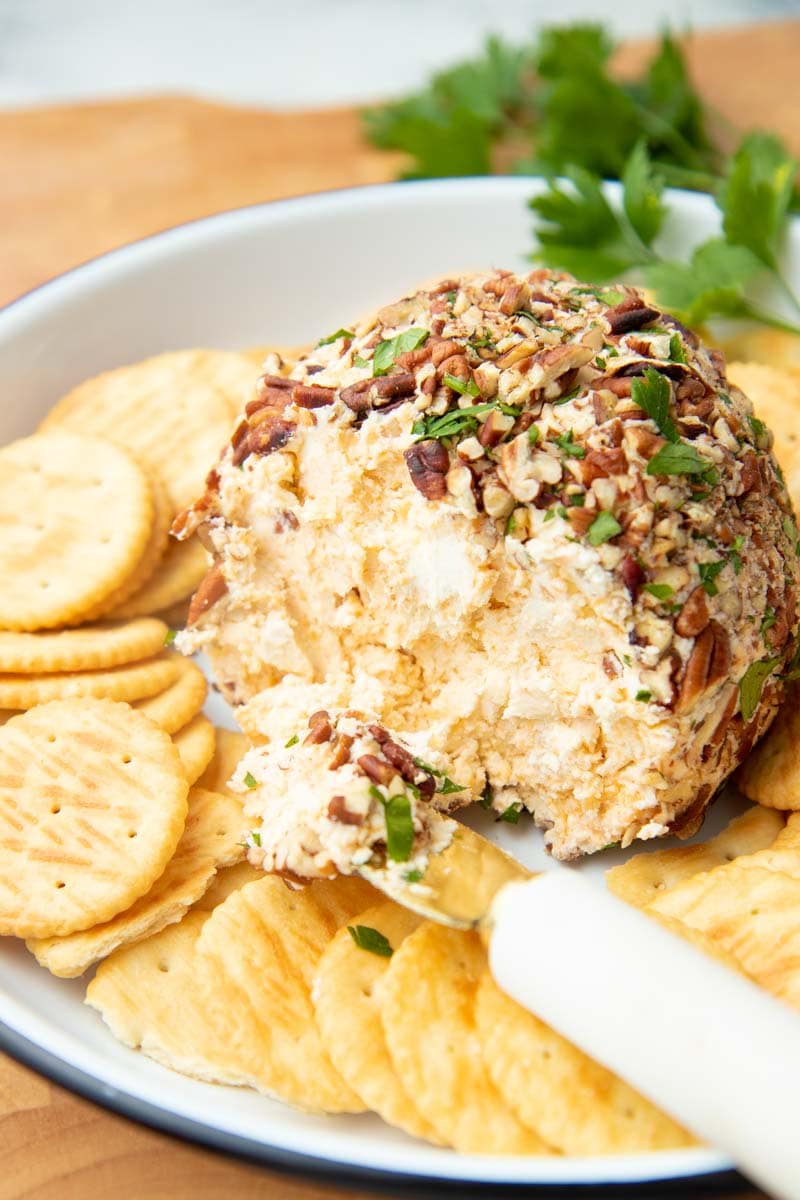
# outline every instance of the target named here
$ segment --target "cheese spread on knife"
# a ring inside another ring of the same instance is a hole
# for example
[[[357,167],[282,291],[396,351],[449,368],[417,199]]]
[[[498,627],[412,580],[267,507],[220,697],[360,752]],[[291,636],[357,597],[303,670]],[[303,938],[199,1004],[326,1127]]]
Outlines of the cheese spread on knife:
[[[273,355],[202,496],[175,524],[179,537],[199,528],[215,563],[195,596],[180,649],[207,651],[219,686],[255,743],[249,811],[275,809],[273,767],[294,735],[305,741],[311,716],[355,712],[459,785],[447,802],[489,804],[508,820],[528,809],[554,855],[568,860],[615,843],[695,832],[712,797],[774,718],[793,662],[797,627],[798,536],[791,504],[771,449],[772,438],[743,393],[726,381],[723,357],[629,286],[590,288],[563,274],[539,269],[526,276],[499,270],[443,279],[326,338],[289,369]],[[282,843],[297,828],[291,871],[301,878],[348,868],[347,855],[317,848],[323,824],[315,826],[313,853],[303,854],[304,825],[290,780],[307,771],[302,757],[284,764]],[[338,770],[316,769],[328,827]],[[375,845],[365,811],[363,842],[348,834],[353,853]],[[436,803],[422,790],[415,807]]]

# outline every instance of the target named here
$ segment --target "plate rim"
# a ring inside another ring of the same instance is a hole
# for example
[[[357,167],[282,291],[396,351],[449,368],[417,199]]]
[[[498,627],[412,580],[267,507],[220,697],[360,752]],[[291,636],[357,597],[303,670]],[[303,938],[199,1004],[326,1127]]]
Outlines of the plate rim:
[[[0,1019],[0,1049],[17,1061],[86,1100],[138,1124],[221,1155],[267,1167],[289,1175],[391,1195],[413,1196],[456,1194],[465,1200],[497,1194],[509,1195],[533,1192],[541,1198],[583,1195],[638,1197],[687,1194],[687,1188],[699,1181],[710,1192],[738,1193],[751,1186],[735,1169],[715,1168],[634,1181],[588,1180],[561,1183],[481,1180],[428,1174],[415,1170],[396,1172],[386,1167],[370,1167],[305,1152],[228,1131],[185,1115],[107,1083],[41,1045]],[[546,184],[541,176],[473,176],[428,180],[407,180],[343,187],[233,207],[168,226],[90,257],[26,290],[0,306],[0,324],[18,317],[35,316],[36,303],[77,282],[75,276],[90,276],[114,261],[134,259],[142,249],[169,240],[200,227],[223,226],[239,218],[296,209],[314,210],[353,199],[376,203],[388,192],[426,193],[456,191],[470,186],[479,191],[505,191],[516,195]],[[709,195],[670,187],[683,206],[705,208],[713,202]],[[612,180],[604,185],[610,195],[618,193],[621,186]]]

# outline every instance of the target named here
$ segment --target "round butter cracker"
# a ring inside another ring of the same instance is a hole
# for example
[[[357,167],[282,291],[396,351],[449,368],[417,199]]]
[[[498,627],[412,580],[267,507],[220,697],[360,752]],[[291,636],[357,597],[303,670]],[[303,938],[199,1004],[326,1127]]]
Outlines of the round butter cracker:
[[[155,655],[163,646],[168,630],[162,621],[151,618],[142,618],[128,622],[103,623],[65,630],[30,633],[0,630],[0,672],[25,674],[67,671],[86,671],[117,666]]]

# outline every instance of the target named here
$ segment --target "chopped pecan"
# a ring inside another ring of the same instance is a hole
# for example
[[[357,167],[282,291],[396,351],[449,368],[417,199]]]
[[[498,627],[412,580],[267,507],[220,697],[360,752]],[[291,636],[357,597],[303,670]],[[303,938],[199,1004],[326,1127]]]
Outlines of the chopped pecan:
[[[625,435],[632,445],[636,452],[644,458],[648,459],[655,455],[666,443],[666,439],[639,426],[633,425],[626,428]]]
[[[759,490],[761,481],[758,464],[758,456],[752,451],[748,451],[741,460],[741,494],[747,494],[755,490]]]
[[[365,378],[341,390],[339,394],[341,399],[350,410],[357,414],[362,414],[370,409],[369,389],[373,381]]]
[[[495,409],[490,412],[478,431],[477,438],[482,447],[493,447],[500,443],[505,435],[514,427],[514,418],[506,415]]]
[[[581,464],[581,476],[585,484],[591,483],[594,479],[624,474],[627,470],[628,465],[626,455],[620,447],[611,449],[593,449],[587,453]]]
[[[463,347],[457,341],[441,339],[430,343],[430,357],[434,366],[437,367],[453,355],[463,354]]]
[[[739,701],[739,695],[737,686],[732,686],[729,691],[728,699],[723,708],[717,725],[708,740],[708,747],[717,748],[724,740],[731,722],[736,712]]]
[[[623,398],[630,397],[632,386],[630,377],[619,375],[615,375],[609,378],[600,380],[594,385],[613,393],[616,397]]]
[[[675,711],[681,712],[690,708],[706,688],[714,650],[715,640],[713,629],[706,627],[696,640],[686,665],[681,683]]]
[[[732,655],[729,636],[726,629],[717,621],[711,620],[708,627],[712,632],[714,640],[713,651],[707,678],[707,687],[711,687],[729,676],[732,660]]]
[[[362,771],[375,783],[383,785],[388,785],[394,777],[396,773],[395,769],[386,761],[374,755],[367,754],[359,757],[357,762]]]
[[[584,507],[574,506],[567,509],[567,519],[575,534],[580,537],[585,535],[597,515],[595,511]]]
[[[602,658],[602,666],[605,674],[612,679],[618,677],[622,672],[622,668],[619,660],[613,651],[607,651]]]
[[[659,316],[659,311],[644,304],[639,296],[631,296],[618,305],[608,309],[604,315],[608,321],[612,334],[622,334],[639,329],[650,323]]]
[[[465,381],[470,379],[471,375],[471,371],[466,357],[463,352],[459,352],[441,360],[437,367],[437,377],[441,380],[446,375],[450,375],[460,380]]]
[[[385,757],[392,765],[406,782],[414,782],[417,770],[412,757],[408,751],[393,740],[389,739],[383,743],[382,750]]]
[[[276,533],[284,533],[287,529],[296,530],[299,526],[299,522],[295,514],[288,510],[279,510],[275,518],[273,528]]]
[[[626,555],[620,566],[620,571],[622,578],[624,584],[632,601],[635,601],[644,578],[645,574],[643,569],[637,560],[632,555]]]
[[[385,402],[412,395],[415,390],[415,382],[414,375],[409,372],[400,372],[375,379],[373,386],[376,407],[382,407]]]
[[[328,768],[332,770],[336,769],[349,761],[350,750],[354,741],[354,737],[340,732],[337,736],[333,744],[333,755],[328,764]]]
[[[191,626],[215,604],[227,592],[227,584],[221,568],[218,564],[214,564],[209,570],[195,592],[190,604],[187,617],[187,626]]]
[[[335,389],[312,384],[306,384],[298,382],[294,387],[292,394],[293,402],[299,406],[310,409],[327,406],[333,403],[336,395]]]
[[[379,725],[368,725],[368,730],[372,737],[382,746],[390,737],[389,732]]]
[[[425,344],[413,350],[406,351],[397,356],[394,363],[405,371],[410,371],[420,366],[430,358],[432,347],[429,339]]]
[[[246,449],[246,454],[265,455],[281,449],[291,439],[297,428],[293,422],[277,419],[272,422],[264,422],[251,431],[244,445]],[[237,461],[235,454],[233,462]]]
[[[404,456],[412,481],[417,489],[426,499],[433,500],[443,499],[447,493],[446,473],[449,468],[449,456],[447,451],[437,440],[429,440],[418,443],[405,451]]]
[[[325,710],[319,710],[310,715],[308,723],[309,732],[305,739],[304,744],[321,744],[330,741],[333,731],[329,713]]]
[[[526,282],[515,282],[507,284],[500,299],[499,309],[505,316],[511,316],[529,300],[529,288]]]
[[[364,815],[360,813],[351,811],[347,806],[346,799],[343,795],[334,795],[328,805],[328,815],[330,819],[348,825],[362,825],[364,820]]]
[[[697,637],[705,629],[709,622],[709,615],[705,591],[702,586],[698,586],[692,592],[683,605],[675,623],[675,629],[679,636],[689,638]]]

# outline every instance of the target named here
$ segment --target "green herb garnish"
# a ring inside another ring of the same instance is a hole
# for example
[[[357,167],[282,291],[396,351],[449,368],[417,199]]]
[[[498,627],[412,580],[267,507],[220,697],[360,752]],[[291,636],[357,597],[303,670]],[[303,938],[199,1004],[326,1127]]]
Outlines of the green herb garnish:
[[[622,528],[612,513],[604,510],[600,512],[589,527],[587,533],[587,539],[591,545],[597,546],[615,537],[622,532]]]
[[[353,359],[353,365],[359,368],[365,368],[370,365],[370,361],[356,354]]]
[[[299,735],[294,735],[287,740],[284,748],[290,748],[295,745],[299,742]]]
[[[708,596],[712,597],[718,595],[718,589],[715,580],[725,566],[724,560],[718,560],[713,562],[697,564],[698,573],[700,577],[703,589]]]
[[[253,775],[248,771],[244,777],[244,783],[248,789],[252,789],[257,787],[257,781]]]
[[[517,824],[521,815],[522,807],[521,802],[514,802],[509,806],[499,815],[499,819],[510,824]]]
[[[451,794],[465,790],[464,785],[458,785],[453,781],[442,771],[416,757],[412,757],[412,760],[417,767],[437,779],[441,781],[441,785],[436,789],[439,794]]]
[[[667,600],[674,594],[674,590],[671,586],[664,584],[658,584],[653,583],[644,585],[643,590],[648,592],[659,600]]]
[[[443,378],[443,383],[452,390],[461,395],[476,397],[480,396],[480,391],[476,383],[472,379],[465,381],[453,375],[446,373]]]
[[[745,723],[749,723],[755,713],[758,706],[765,681],[773,671],[780,659],[776,657],[759,661],[751,664],[739,682],[740,710]]]
[[[485,810],[491,810],[493,803],[493,791],[489,782],[487,780],[478,802],[480,807]]]
[[[369,794],[383,806],[387,838],[387,852],[390,859],[399,862],[407,861],[410,856],[414,838],[414,834],[410,800],[406,794],[399,794],[387,799],[375,785],[370,785]]]
[[[376,345],[373,356],[373,377],[386,375],[399,355],[418,348],[426,342],[429,336],[429,331],[418,328],[411,328],[396,335],[390,339],[381,341]]]
[[[325,346],[333,343],[341,338],[353,339],[355,335],[353,331],[343,328],[339,328],[332,334],[318,341],[317,347]]]
[[[698,475],[705,476],[712,468],[711,464],[700,456],[694,446],[684,442],[672,443],[668,442],[648,462],[646,472],[651,475]]]
[[[171,646],[174,642],[177,635],[177,631],[173,629],[169,629],[165,635],[163,643],[164,646],[167,647]]]
[[[421,881],[424,877],[424,871],[417,868],[416,869],[412,869],[403,873],[402,877],[405,882],[410,883],[416,883]]]
[[[679,334],[676,332],[671,335],[669,345],[669,356],[671,361],[683,364],[687,364],[687,359],[681,338]]]
[[[371,927],[363,925],[348,925],[347,928],[355,944],[360,948],[382,957],[392,957],[393,949],[387,938],[377,930]]]
[[[585,448],[574,441],[573,430],[569,430],[554,439],[555,444],[559,447],[566,458],[584,459],[586,453]]]
[[[671,397],[671,388],[667,378],[652,368],[647,368],[642,378],[633,378],[631,385],[631,397],[634,403],[645,412],[653,420],[661,434],[671,443],[675,444],[680,442],[678,431],[669,414],[669,408]]]
[[[652,698],[652,692],[645,690],[638,690],[635,696],[635,700],[641,702],[649,702]]]
[[[262,844],[261,834],[257,831],[251,831],[250,836],[252,843],[256,846],[260,848]]]
[[[763,637],[769,629],[770,629],[776,624],[777,618],[775,610],[771,607],[767,607],[763,618],[760,625],[760,633]]]

